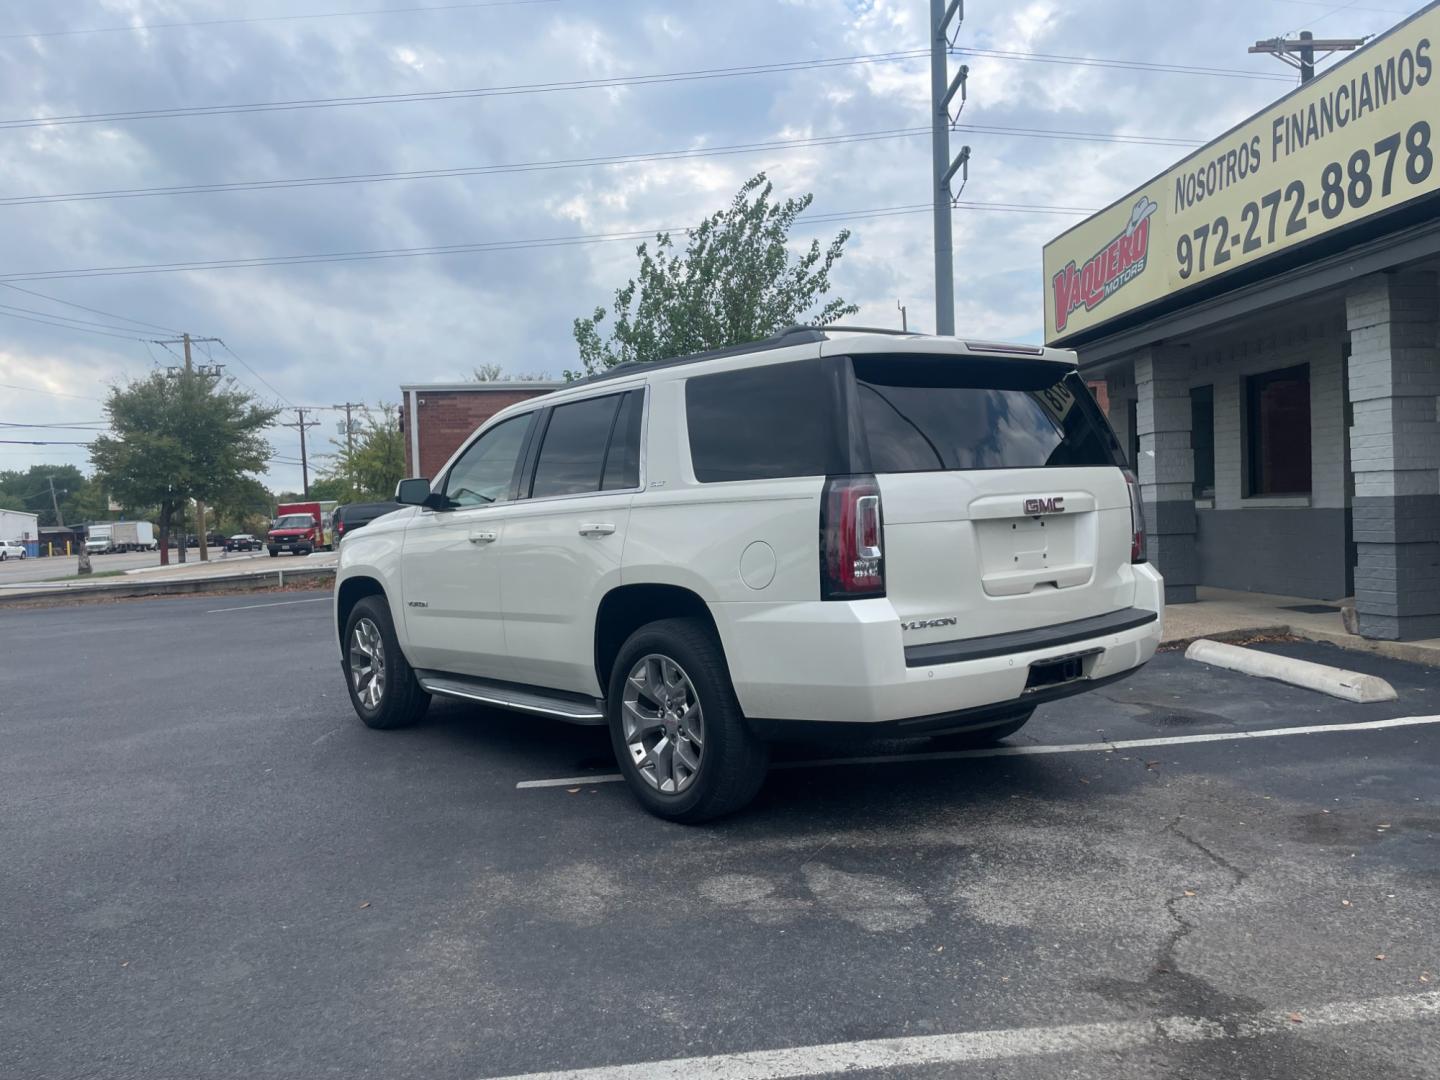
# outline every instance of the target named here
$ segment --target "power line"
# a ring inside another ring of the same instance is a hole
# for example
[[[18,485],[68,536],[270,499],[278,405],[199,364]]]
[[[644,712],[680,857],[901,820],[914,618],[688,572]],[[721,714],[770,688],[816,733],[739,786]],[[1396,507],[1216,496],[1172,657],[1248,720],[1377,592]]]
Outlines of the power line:
[[[100,33],[137,32],[192,27],[201,27],[286,21],[294,21],[391,14],[436,12],[559,3],[562,0],[484,0],[484,2],[454,3],[438,5],[285,15],[248,17],[163,23],[141,23],[117,26],[2,34],[0,40],[73,36]]]
[[[1271,73],[1237,69],[1190,65],[1165,64],[1152,62],[1061,54],[1049,54],[1018,50],[1001,50],[966,47],[952,47],[950,51],[958,55],[1012,61],[1035,62],[1068,66],[1097,67],[1160,73],[1184,74],[1256,80],[1293,82],[1288,76]]]
[[[141,264],[21,273],[2,276],[11,280],[37,280],[121,276],[213,270],[364,261],[444,255],[527,250],[591,245],[606,242],[643,240],[664,232],[683,233],[687,227],[676,226],[606,233],[586,234],[519,240],[476,242],[447,245],[232,259],[206,260],[160,264]],[[1087,207],[991,202],[956,202],[954,208],[987,212],[1075,215],[1095,213],[1095,208]],[[810,215],[801,225],[858,221],[929,211],[929,203]]]
[[[639,75],[448,90],[284,100],[208,106],[187,106],[0,120],[0,129],[247,113],[521,95],[735,78],[809,70],[901,62],[928,57],[929,49],[919,49],[737,66]],[[954,53],[993,59],[1272,81],[1290,81],[1282,75],[1238,69],[1011,50],[965,48],[953,48]]]
[[[0,304],[0,312],[16,313],[18,318],[27,315],[35,316],[63,324],[75,324],[74,329],[83,329],[87,327],[94,327],[118,332],[127,336],[137,333],[133,328],[105,323],[13,305]]]
[[[426,101],[466,99],[659,84],[733,78],[798,71],[906,61],[926,55],[926,51],[910,50],[847,56],[640,75],[438,91],[420,91],[400,93],[285,100],[210,106],[177,106],[165,108],[27,118],[0,121],[0,129],[8,129],[191,116],[203,116]]]
[[[0,421],[0,428],[8,429],[89,430],[102,427],[108,429],[111,423],[107,420],[53,423],[29,423]]]
[[[805,149],[916,137],[929,134],[929,128],[913,127],[763,141],[679,150],[503,164],[361,174],[344,174],[275,179],[114,189],[21,196],[0,197],[0,205],[24,205],[340,185],[520,173],[683,160],[779,150]],[[955,125],[955,129],[999,136],[1186,147],[1202,145],[1203,140],[1129,134],[1117,132],[1081,132],[1009,126],[965,125]]]
[[[116,333],[110,331],[90,328],[19,313],[14,310],[7,310],[4,305],[0,305],[0,316],[19,319],[53,327],[61,328],[127,340],[136,341],[143,340],[132,333]]]
[[[1386,7],[1364,6],[1353,4],[1346,4],[1343,9],[1347,10],[1408,15],[1416,9]],[[1333,1],[1321,0],[1278,0],[1281,2],[1304,6],[1314,7],[1333,8]]]
[[[0,444],[34,446],[91,446],[92,442],[80,441],[27,440],[0,439]]]
[[[288,399],[256,370],[252,367],[222,339],[217,339],[220,346],[228,352],[231,356],[264,385],[282,402],[292,408],[296,407]]]
[[[3,287],[56,303],[126,322],[133,323],[139,326],[171,333],[183,333],[177,329],[163,326],[70,301],[8,283],[0,283]]]
[[[104,403],[105,399],[98,399],[91,397],[50,390],[44,388],[30,387],[14,384],[0,383],[0,388],[57,396]]]

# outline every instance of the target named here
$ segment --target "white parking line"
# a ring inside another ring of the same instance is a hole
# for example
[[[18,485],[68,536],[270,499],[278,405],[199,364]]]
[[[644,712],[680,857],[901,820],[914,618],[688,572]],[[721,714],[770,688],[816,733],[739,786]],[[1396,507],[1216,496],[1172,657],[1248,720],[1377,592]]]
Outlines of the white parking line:
[[[328,596],[289,601],[261,603],[208,610],[204,613],[220,613],[236,611],[252,610],[252,609],[330,601],[332,597]]]
[[[1178,1016],[1036,1028],[1021,1028],[840,1043],[511,1076],[500,1080],[770,1080],[881,1069],[1071,1054],[1099,1053],[1108,1055],[1127,1049],[1252,1038],[1366,1024],[1420,1020],[1440,1014],[1440,992],[1430,992],[1333,1003],[1295,1010],[1211,1017]]]
[[[1076,744],[1040,745],[1005,745],[966,750],[777,762],[771,766],[772,770],[903,763],[991,757],[1027,756],[1089,752],[1107,752],[1130,749],[1287,736],[1365,731],[1440,723],[1440,716],[1414,716],[1341,724],[1317,725]],[[517,789],[549,788],[622,781],[623,775],[616,773],[517,782]]]

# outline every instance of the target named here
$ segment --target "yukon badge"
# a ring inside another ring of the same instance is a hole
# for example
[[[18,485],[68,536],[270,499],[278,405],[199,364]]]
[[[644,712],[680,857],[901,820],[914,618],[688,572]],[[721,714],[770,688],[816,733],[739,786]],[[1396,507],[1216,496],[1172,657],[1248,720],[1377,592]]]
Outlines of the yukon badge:
[[[908,631],[938,627],[952,626],[957,625],[958,619],[954,617],[941,617],[939,618],[902,622],[902,629]]]
[[[1043,498],[1028,498],[1024,500],[1024,514],[1033,516],[1065,512],[1064,498],[1060,496]]]

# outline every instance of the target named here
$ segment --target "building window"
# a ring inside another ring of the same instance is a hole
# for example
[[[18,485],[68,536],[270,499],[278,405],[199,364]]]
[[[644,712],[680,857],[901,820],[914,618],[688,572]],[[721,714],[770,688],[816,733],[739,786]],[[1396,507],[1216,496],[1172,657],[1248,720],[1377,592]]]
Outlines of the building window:
[[[1309,494],[1311,489],[1311,438],[1309,364],[1249,376],[1246,381],[1247,417],[1248,496]]]
[[[1193,498],[1198,499],[1215,498],[1214,417],[1214,398],[1213,385],[1190,388],[1191,414],[1191,444],[1193,452]]]

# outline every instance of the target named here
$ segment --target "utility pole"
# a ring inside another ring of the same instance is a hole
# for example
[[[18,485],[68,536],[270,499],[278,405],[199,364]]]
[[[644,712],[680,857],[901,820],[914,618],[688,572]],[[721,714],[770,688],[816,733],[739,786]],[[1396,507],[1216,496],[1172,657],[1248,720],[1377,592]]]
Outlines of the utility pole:
[[[930,0],[932,99],[932,180],[936,305],[936,334],[954,335],[954,299],[951,178],[963,167],[968,172],[969,146],[964,147],[960,155],[951,161],[949,135],[953,120],[949,111],[951,101],[959,92],[963,109],[968,68],[962,64],[953,81],[948,76],[948,51],[952,43],[949,28],[953,18],[957,35],[964,18],[963,0]]]
[[[365,408],[364,403],[353,403],[347,402],[331,407],[345,412],[345,424],[344,433],[346,438],[347,452],[347,468],[352,495],[356,492],[353,458],[354,448],[354,425],[352,419],[352,410]]]
[[[1325,55],[1345,51],[1352,51],[1363,46],[1369,38],[1315,39],[1309,30],[1299,32],[1298,39],[1276,38],[1258,41],[1247,50],[1252,54],[1268,54],[1299,70],[1302,85],[1314,78],[1316,49]]]
[[[64,526],[63,517],[60,510],[56,493],[53,481],[53,474],[47,477],[52,504],[56,519],[57,526],[63,528]]]
[[[153,341],[153,343],[168,347],[175,344],[182,344],[184,365],[182,374],[171,368],[169,373],[174,377],[192,378],[195,373],[191,349],[192,343],[220,343],[220,338],[194,338],[187,332],[179,339]],[[208,547],[206,533],[206,506],[204,500],[196,497],[197,537],[200,561],[204,562],[208,561]],[[199,373],[203,378],[218,379],[223,372],[223,365],[201,365]],[[179,562],[186,563],[186,547],[183,532],[179,549]]]
[[[897,299],[897,307],[901,315],[902,321],[902,332],[908,332],[908,325],[907,308]]]
[[[314,408],[296,407],[297,422],[279,425],[285,427],[298,428],[300,436],[300,446],[302,473],[302,487],[304,496],[309,499],[308,462],[306,438],[306,428],[318,426],[319,421],[313,420],[307,421],[305,415],[307,411],[314,412]]]

